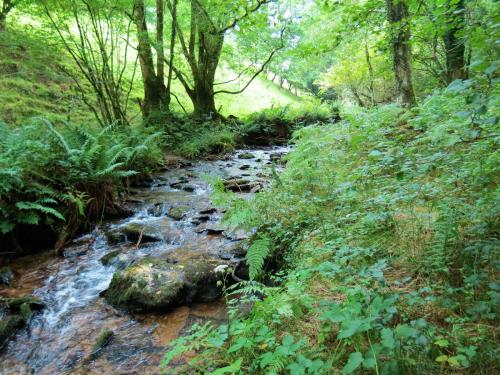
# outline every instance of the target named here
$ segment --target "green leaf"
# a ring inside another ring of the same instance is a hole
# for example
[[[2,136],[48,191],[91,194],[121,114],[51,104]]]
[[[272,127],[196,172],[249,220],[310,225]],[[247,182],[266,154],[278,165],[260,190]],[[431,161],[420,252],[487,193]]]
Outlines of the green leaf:
[[[407,325],[398,325],[396,328],[396,337],[400,339],[403,338],[416,337],[418,333],[416,329],[411,327]]]
[[[240,371],[242,360],[240,357],[239,359],[234,362],[228,366],[222,368],[216,369],[216,370],[209,373],[206,375],[218,375],[229,374],[233,374],[238,371]]]
[[[342,324],[342,328],[338,336],[339,339],[343,339],[348,338],[354,335],[359,332],[363,331],[361,328],[364,322],[365,321],[357,319],[355,320],[350,320],[346,321]]]
[[[377,364],[376,358],[372,357],[368,357],[370,358],[365,358],[363,362],[363,367],[367,368],[368,369],[372,369],[376,367],[376,362]]]
[[[342,370],[342,374],[350,374],[354,372],[361,364],[363,361],[363,357],[362,353],[358,352],[355,352],[350,354],[348,361]]]
[[[440,363],[445,362],[448,360],[448,356],[446,355],[442,355],[438,356],[435,360],[435,361]]]
[[[395,345],[394,335],[392,330],[388,328],[384,328],[381,332],[381,342],[384,347],[390,349],[394,349]]]

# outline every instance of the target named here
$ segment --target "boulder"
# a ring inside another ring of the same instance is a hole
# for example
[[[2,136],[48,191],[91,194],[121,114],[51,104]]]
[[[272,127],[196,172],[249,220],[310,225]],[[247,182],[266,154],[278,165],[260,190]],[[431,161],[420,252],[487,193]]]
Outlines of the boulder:
[[[144,223],[132,222],[123,226],[117,227],[110,230],[105,233],[109,243],[113,244],[130,241],[131,242],[137,242],[141,238],[141,243],[162,241],[164,239],[162,232],[161,227],[152,223]]]
[[[223,246],[220,250],[220,255],[221,259],[228,260],[235,260],[243,258],[246,256],[249,246],[247,241],[235,241]]]
[[[222,290],[217,281],[223,276],[215,270],[219,266],[227,263],[219,259],[211,258],[207,255],[194,252],[191,256],[176,258],[172,255],[173,259],[147,258],[141,260],[124,270],[115,273],[108,289],[105,293],[106,300],[114,306],[122,308],[132,312],[159,311],[186,304],[190,304],[194,302],[206,302],[218,299],[222,294]]]
[[[246,179],[240,178],[233,178],[235,177],[224,180],[223,182],[225,189],[235,192],[241,192],[250,191],[257,183]]]
[[[45,306],[43,302],[36,298],[31,296],[23,296],[25,297],[0,298],[0,307],[1,311],[0,318],[0,348],[2,348],[8,340],[11,337],[20,329],[24,327],[31,319],[35,311],[41,310]]]
[[[181,220],[186,214],[190,209],[190,207],[188,206],[174,206],[176,207],[171,207],[168,211],[167,215],[175,220]]]

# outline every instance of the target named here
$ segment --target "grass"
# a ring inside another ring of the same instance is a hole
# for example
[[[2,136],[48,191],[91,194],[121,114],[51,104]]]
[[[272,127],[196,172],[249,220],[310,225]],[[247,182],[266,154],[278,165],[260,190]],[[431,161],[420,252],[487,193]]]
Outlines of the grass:
[[[63,71],[75,69],[74,63],[61,47],[53,36],[44,34],[43,30],[34,31],[27,26],[22,28],[10,27],[8,32],[0,34],[0,119],[11,124],[20,124],[32,117],[41,115],[54,122],[70,121],[75,122],[86,122],[94,118],[81,99],[73,81]],[[231,115],[242,117],[273,106],[298,105],[306,101],[262,77],[257,77],[243,93],[238,95],[221,94],[216,97],[216,105],[225,116]],[[133,102],[129,116],[138,122],[140,115],[135,99],[143,96],[142,82],[138,74],[131,95]],[[191,102],[179,81],[174,80],[172,89],[188,113],[192,110]],[[180,115],[185,112],[173,97],[172,102],[172,110]],[[223,80],[229,75],[222,70],[219,74],[219,79]],[[224,89],[239,89],[238,85],[224,85]],[[86,88],[87,86],[82,76],[81,81]],[[54,61],[54,56],[58,56],[57,62]]]
[[[11,27],[8,32],[0,33],[0,119],[11,124],[20,124],[32,117],[41,115],[54,122],[69,121],[82,121],[91,120],[92,116],[81,100],[70,78],[64,73],[64,69],[73,69],[71,61],[59,47],[46,35],[41,30],[36,32],[27,28],[23,30]],[[59,56],[56,63],[54,56]]]

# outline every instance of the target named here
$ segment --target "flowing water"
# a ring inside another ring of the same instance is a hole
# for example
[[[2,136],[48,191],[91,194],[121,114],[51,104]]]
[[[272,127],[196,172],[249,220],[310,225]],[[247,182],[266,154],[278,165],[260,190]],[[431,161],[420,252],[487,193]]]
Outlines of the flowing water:
[[[169,253],[198,251],[227,257],[225,250],[238,240],[241,234],[220,232],[222,213],[210,206],[210,191],[206,176],[217,176],[225,179],[234,177],[264,184],[269,178],[273,156],[287,152],[285,147],[264,149],[242,150],[223,160],[199,162],[166,171],[156,176],[151,186],[133,189],[127,199],[135,213],[127,219],[102,224],[93,231],[78,239],[64,249],[64,257],[57,257],[50,251],[17,259],[10,265],[16,275],[15,288],[0,287],[0,296],[8,297],[33,294],[45,303],[46,307],[32,319],[28,327],[20,331],[0,353],[0,374],[157,374],[162,357],[169,343],[195,323],[206,321],[222,322],[226,320],[226,311],[223,301],[179,307],[161,314],[138,314],[132,315],[109,306],[100,295],[108,286],[116,269],[143,257]],[[131,224],[152,226],[161,238],[156,242],[127,241],[111,245],[105,231],[117,231]],[[96,356],[91,355],[96,338],[103,329],[111,330],[115,334],[109,344]],[[120,252],[120,262],[105,266],[100,258],[113,252]],[[181,206],[186,213],[179,221],[167,215],[172,208]],[[254,157],[250,159],[239,158],[243,152],[250,152]]]

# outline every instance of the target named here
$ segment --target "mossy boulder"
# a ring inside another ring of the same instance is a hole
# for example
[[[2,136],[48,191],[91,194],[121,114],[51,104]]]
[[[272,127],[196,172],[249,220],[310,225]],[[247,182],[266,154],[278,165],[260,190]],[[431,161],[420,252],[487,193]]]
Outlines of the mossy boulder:
[[[243,152],[245,153],[240,153],[238,156],[239,159],[254,159],[255,157],[255,155],[249,152]]]
[[[1,312],[0,327],[0,348],[2,348],[8,340],[11,337],[20,329],[24,327],[31,319],[35,311],[41,310],[46,305],[37,298],[30,296],[26,296],[24,297],[4,298],[0,298],[0,308]]]
[[[188,206],[174,206],[176,207],[171,207],[168,211],[167,215],[175,220],[181,220],[187,213],[190,209],[190,207]]]
[[[7,309],[12,313],[20,313],[22,305],[27,305],[31,310],[38,311],[44,308],[45,304],[37,298],[32,296],[24,296],[22,297],[16,297],[6,298],[0,297],[0,306],[1,306]]]
[[[141,223],[133,222],[122,226],[114,228],[105,233],[109,243],[114,244],[122,242],[137,242],[141,238],[141,243],[163,241],[163,235],[161,226],[157,225],[154,223]]]
[[[194,255],[189,257],[164,259],[156,258],[147,258],[141,260],[124,270],[115,273],[108,289],[105,294],[106,300],[113,305],[134,312],[157,311],[165,310],[172,307],[197,302],[207,302],[217,299],[222,295],[222,291],[217,282],[222,275],[215,269],[225,262],[221,260],[201,255]]]

